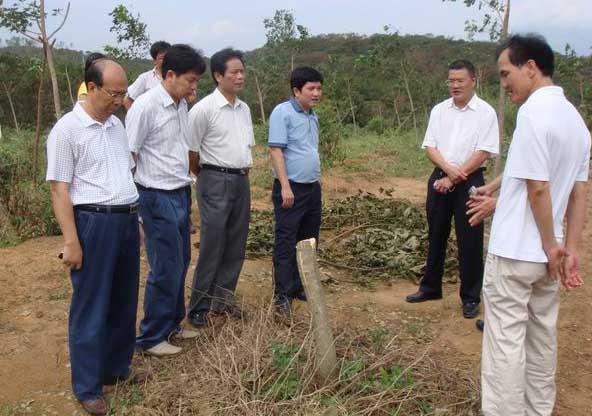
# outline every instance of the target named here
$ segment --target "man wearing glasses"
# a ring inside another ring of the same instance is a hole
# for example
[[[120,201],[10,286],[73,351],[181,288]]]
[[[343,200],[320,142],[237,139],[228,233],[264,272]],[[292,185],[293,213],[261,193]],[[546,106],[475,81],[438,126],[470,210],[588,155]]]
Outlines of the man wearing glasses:
[[[150,268],[146,282],[144,302],[144,317],[140,325],[140,333],[137,339],[137,346],[145,352],[157,356],[177,355],[182,349],[167,342],[172,334],[185,339],[197,336],[196,331],[182,330],[180,325],[185,316],[184,295],[185,278],[190,259],[189,201],[188,194],[191,181],[189,174],[189,134],[187,102],[184,97],[195,91],[198,82],[206,68],[205,61],[194,49],[186,45],[174,45],[167,51],[162,64],[163,82],[140,96],[129,110],[126,119],[127,133],[131,151],[137,162],[135,177],[140,197],[140,210],[145,236],[145,245]]]
[[[459,253],[462,309],[464,317],[470,319],[478,316],[483,274],[483,224],[471,228],[466,213],[466,205],[471,187],[478,187],[484,184],[483,172],[486,160],[499,152],[498,122],[494,109],[475,94],[475,67],[467,60],[458,60],[449,65],[447,84],[451,97],[435,106],[432,111],[422,147],[426,149],[429,159],[436,166],[428,181],[426,207],[429,230],[429,246],[425,272],[418,291],[407,296],[406,301],[412,303],[442,299],[442,282],[447,244],[453,215]]]
[[[109,412],[103,394],[103,386],[114,384],[130,377],[130,365],[135,348],[136,313],[138,297],[139,263],[138,194],[132,176],[133,161],[130,155],[124,127],[114,113],[121,105],[127,91],[127,78],[121,66],[111,60],[101,59],[90,64],[85,71],[85,82],[88,91],[86,101],[77,103],[72,111],[61,118],[52,129],[47,142],[47,179],[50,183],[53,208],[64,237],[63,263],[70,268],[73,290],[70,309],[68,333],[73,392],[85,410],[93,415],[103,415]]]

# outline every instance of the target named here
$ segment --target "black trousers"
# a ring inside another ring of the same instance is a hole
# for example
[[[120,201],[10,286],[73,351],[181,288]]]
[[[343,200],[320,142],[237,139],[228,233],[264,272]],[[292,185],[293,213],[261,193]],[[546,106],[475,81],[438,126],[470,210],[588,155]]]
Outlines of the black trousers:
[[[457,185],[454,190],[445,194],[438,193],[433,187],[435,181],[445,176],[441,169],[436,168],[429,179],[428,184],[426,207],[429,230],[429,248],[425,274],[420,285],[420,290],[424,292],[441,294],[446,250],[451,228],[451,222],[453,215],[458,246],[460,273],[460,296],[463,303],[472,302],[479,303],[483,277],[483,240],[484,228],[483,224],[471,227],[468,222],[467,209],[466,204],[469,198],[468,192],[471,186],[478,187],[484,185],[483,168],[470,174],[467,180]]]
[[[290,182],[291,188],[294,194],[294,205],[288,209],[282,208],[281,186],[278,180],[274,180],[272,195],[275,218],[275,235],[273,255],[274,276],[274,293],[276,298],[294,298],[303,288],[297,266],[296,255],[296,246],[297,242],[305,239],[314,238],[318,241],[320,229],[322,208],[320,183],[316,182],[309,184],[303,184]]]

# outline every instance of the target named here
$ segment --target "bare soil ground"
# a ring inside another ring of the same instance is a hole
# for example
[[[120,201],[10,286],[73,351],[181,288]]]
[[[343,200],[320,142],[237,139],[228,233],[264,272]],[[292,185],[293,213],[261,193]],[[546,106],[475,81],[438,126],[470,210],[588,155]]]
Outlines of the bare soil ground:
[[[31,240],[17,246],[0,250],[0,414],[74,415],[82,413],[71,394],[67,341],[67,320],[70,291],[69,278],[56,256],[61,247],[61,237],[49,237]],[[421,337],[429,333],[429,345],[443,357],[458,364],[467,377],[478,378],[481,341],[481,334],[475,330],[474,321],[462,319],[456,285],[446,285],[444,300],[413,305],[404,302],[404,296],[415,289],[414,283],[402,281],[365,288],[348,282],[348,275],[328,268],[325,272],[338,283],[326,287],[330,314],[337,328],[358,328],[385,327],[401,332],[412,341],[425,344]],[[582,266],[587,283],[581,289],[563,293],[559,329],[558,397],[555,415],[566,416],[592,415],[592,282],[592,242],[591,207],[582,252]],[[425,195],[424,180],[397,178],[380,181],[357,181],[353,184],[335,174],[323,180],[325,197],[341,197],[361,190],[377,192],[379,188],[394,189],[393,195],[422,205]],[[269,297],[271,289],[271,259],[255,259],[246,262],[237,292],[247,305],[257,304],[261,297]],[[253,203],[256,208],[268,207],[268,200],[262,199]],[[186,282],[189,286],[197,253],[194,249],[192,265]],[[304,313],[305,305],[300,302],[295,313]],[[142,277],[148,266],[143,258]]]

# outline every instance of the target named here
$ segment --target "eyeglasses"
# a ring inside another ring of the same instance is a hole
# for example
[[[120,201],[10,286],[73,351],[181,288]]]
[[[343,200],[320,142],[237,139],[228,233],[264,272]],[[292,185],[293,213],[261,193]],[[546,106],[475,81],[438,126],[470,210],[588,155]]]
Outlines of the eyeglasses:
[[[469,81],[469,79],[447,79],[444,83],[448,86],[455,85],[463,85]]]
[[[121,100],[122,100],[127,96],[128,92],[127,90],[122,92],[110,92],[100,86],[98,86],[98,89],[102,91],[114,100],[120,99]]]

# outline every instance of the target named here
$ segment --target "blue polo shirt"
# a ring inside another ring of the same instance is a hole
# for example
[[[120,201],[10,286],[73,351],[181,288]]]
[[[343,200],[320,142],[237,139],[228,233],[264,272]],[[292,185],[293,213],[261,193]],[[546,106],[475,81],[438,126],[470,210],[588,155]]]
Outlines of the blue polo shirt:
[[[299,183],[312,183],[318,181],[320,177],[320,160],[318,148],[319,142],[319,123],[317,115],[312,110],[308,113],[304,112],[296,100],[293,98],[288,101],[281,103],[274,108],[269,120],[269,128],[268,147],[282,147],[288,180]],[[277,177],[274,171],[272,176]]]

